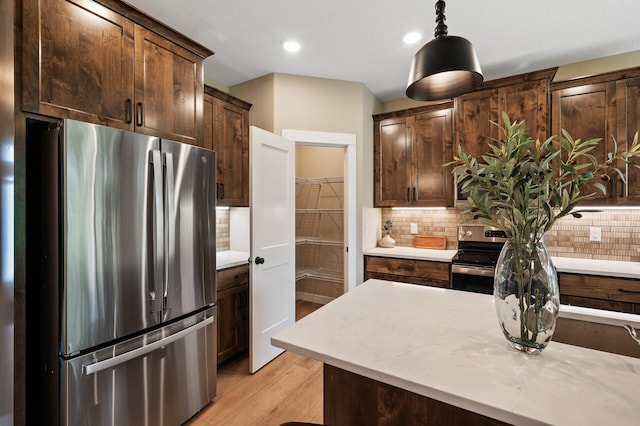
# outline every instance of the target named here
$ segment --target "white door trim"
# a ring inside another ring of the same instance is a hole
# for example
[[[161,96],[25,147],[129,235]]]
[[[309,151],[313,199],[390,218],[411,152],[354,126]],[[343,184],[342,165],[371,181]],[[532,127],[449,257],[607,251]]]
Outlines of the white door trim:
[[[314,131],[283,129],[282,136],[293,141],[298,145],[337,147],[343,147],[345,151],[345,163],[344,167],[345,173],[344,189],[345,193],[344,214],[345,220],[344,239],[345,249],[349,250],[345,253],[344,272],[344,293],[356,288],[356,266],[357,262],[356,229],[356,135],[349,133],[341,133]]]

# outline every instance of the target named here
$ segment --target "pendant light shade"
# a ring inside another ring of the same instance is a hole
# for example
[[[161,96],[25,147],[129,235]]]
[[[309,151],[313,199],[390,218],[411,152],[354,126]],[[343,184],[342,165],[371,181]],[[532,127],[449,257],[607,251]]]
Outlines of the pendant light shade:
[[[448,36],[444,13],[445,1],[440,0],[435,3],[437,25],[434,32],[435,38],[426,44],[416,53],[411,67],[406,94],[409,98],[419,101],[427,101],[447,99],[472,91],[482,83],[483,79],[481,68],[472,44],[464,38],[455,36]]]

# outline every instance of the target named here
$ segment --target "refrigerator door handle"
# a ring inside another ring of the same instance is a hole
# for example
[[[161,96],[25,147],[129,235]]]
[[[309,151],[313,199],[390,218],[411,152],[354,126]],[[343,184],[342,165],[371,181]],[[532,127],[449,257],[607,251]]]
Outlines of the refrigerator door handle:
[[[188,335],[193,333],[213,323],[215,318],[211,316],[192,326],[182,330],[172,335],[147,345],[137,348],[133,350],[102,361],[87,365],[83,365],[83,373],[88,376],[124,363],[133,359],[147,354],[162,347],[181,339]]]
[[[173,154],[169,152],[164,153],[166,168],[166,198],[167,202],[166,206],[167,210],[165,220],[167,237],[166,246],[165,275],[163,293],[163,298],[165,315],[170,309],[170,301],[167,297],[168,293],[168,287],[169,283],[173,283],[175,279],[173,275],[176,272],[174,267],[176,254],[176,227],[177,213],[175,207],[175,187],[174,164]]]
[[[161,312],[162,308],[163,298],[161,297],[163,290],[164,273],[163,269],[164,249],[164,211],[163,188],[163,173],[161,152],[158,150],[152,150],[153,178],[153,217],[152,221],[153,225],[153,287],[150,291],[150,296],[152,303],[152,307],[151,312]]]

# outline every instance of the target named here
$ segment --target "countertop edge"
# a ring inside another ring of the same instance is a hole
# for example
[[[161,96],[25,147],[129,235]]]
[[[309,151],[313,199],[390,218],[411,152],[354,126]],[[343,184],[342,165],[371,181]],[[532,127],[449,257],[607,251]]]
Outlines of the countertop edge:
[[[552,256],[552,261],[558,273],[566,273],[612,277],[635,279],[640,279],[640,263],[627,261],[619,261],[595,259],[588,259]],[[373,247],[362,251],[364,256],[388,257],[451,263],[453,256],[458,252],[455,250],[446,250],[424,249],[411,247],[397,246],[393,248],[387,248]]]

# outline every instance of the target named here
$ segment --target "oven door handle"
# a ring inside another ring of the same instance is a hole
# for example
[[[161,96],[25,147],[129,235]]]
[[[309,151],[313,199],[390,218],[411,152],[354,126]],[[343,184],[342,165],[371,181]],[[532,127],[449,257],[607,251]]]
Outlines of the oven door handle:
[[[486,268],[472,267],[460,265],[452,265],[452,274],[460,274],[480,276],[491,277],[495,277],[495,268]]]

